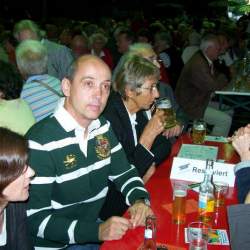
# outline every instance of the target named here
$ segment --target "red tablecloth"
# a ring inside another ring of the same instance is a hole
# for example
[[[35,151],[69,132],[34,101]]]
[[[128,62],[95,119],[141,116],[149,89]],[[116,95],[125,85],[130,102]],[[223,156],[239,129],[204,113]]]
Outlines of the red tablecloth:
[[[169,250],[183,250],[188,249],[188,244],[184,243],[184,228],[187,227],[187,224],[193,221],[197,221],[197,210],[198,212],[197,204],[198,194],[191,190],[188,191],[187,200],[187,209],[186,224],[182,225],[177,225],[173,224],[171,219],[172,193],[172,185],[169,177],[172,164],[173,157],[176,156],[182,143],[192,143],[188,135],[185,135],[179,138],[172,148],[171,156],[162,163],[158,168],[156,172],[146,185],[146,187],[150,194],[152,207],[157,219],[157,244],[162,244],[167,246]],[[112,241],[107,241],[102,244],[101,250],[134,250],[139,249],[143,242],[144,236],[144,227],[140,227],[128,231],[124,237],[120,240]],[[216,210],[213,228],[228,229],[226,207]],[[219,150],[218,155],[218,159],[224,159],[224,147],[223,143],[213,142],[206,142],[205,145],[218,146]],[[236,192],[235,188],[229,191],[231,191],[226,200],[226,205],[235,204],[237,203]],[[207,249],[222,250],[231,248],[228,246],[221,246],[209,245]],[[239,159],[235,151],[228,162],[233,163],[237,163]]]

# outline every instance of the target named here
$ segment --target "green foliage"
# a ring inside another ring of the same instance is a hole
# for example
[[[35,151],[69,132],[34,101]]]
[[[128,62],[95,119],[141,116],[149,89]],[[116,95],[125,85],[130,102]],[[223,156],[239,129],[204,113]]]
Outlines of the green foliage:
[[[248,2],[248,0],[228,0],[228,6],[229,10],[235,14],[239,15],[246,14],[250,12],[250,6]]]

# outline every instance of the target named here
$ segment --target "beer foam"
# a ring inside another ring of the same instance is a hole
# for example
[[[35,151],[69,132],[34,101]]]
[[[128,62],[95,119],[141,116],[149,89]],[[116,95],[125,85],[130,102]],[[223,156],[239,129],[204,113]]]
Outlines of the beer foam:
[[[172,106],[170,100],[166,99],[159,101],[155,104],[157,104],[157,108],[161,109],[165,109],[173,107]]]
[[[205,130],[205,129],[204,125],[200,124],[201,125],[196,125],[195,128],[197,130]]]
[[[183,190],[174,190],[174,196],[177,197],[185,197],[187,193],[187,191]]]

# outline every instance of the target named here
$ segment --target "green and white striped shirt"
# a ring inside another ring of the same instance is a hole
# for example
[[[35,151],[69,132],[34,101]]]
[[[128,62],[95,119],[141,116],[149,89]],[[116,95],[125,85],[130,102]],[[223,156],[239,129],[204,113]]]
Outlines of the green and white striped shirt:
[[[93,121],[88,128],[88,138],[84,139],[84,130],[61,105],[56,111],[54,116],[46,118],[32,127],[27,134],[29,141],[30,150],[29,161],[30,166],[36,171],[36,176],[32,181],[27,213],[30,228],[36,249],[60,249],[65,247],[69,244],[84,244],[88,242],[98,242],[98,231],[99,225],[96,221],[108,190],[108,179],[113,181],[126,198],[126,203],[129,205],[136,200],[140,198],[148,198],[148,194],[144,187],[143,183],[134,166],[129,164],[121,145],[117,140],[112,130],[108,121],[101,117]]]

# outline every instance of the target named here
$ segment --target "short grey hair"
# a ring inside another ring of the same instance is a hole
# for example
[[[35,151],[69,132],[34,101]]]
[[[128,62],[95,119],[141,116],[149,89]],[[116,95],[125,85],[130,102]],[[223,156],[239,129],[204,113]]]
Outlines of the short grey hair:
[[[29,30],[35,34],[37,34],[36,35],[39,41],[41,38],[41,32],[37,24],[31,20],[27,19],[23,20],[22,20],[15,24],[13,31],[13,33],[14,37],[18,40],[19,33],[24,30]]]
[[[105,46],[108,40],[108,39],[104,34],[100,33],[96,33],[92,34],[89,38],[89,43],[91,47],[96,40],[101,40],[103,42],[104,46]]]
[[[152,46],[148,43],[135,43],[129,46],[128,54],[129,53],[131,54],[143,56],[145,51],[151,50],[154,51]]]
[[[216,46],[214,45],[219,42],[217,36],[213,34],[208,34],[206,35],[201,39],[200,50],[204,52],[210,47]]]
[[[22,42],[21,42],[16,49],[16,59],[18,67],[21,73],[27,77],[33,75],[43,74],[47,73],[48,61],[48,55],[46,47],[40,42],[35,40],[26,40]]]
[[[115,91],[119,92],[124,99],[126,99],[126,95],[125,91],[126,87],[128,87],[132,90],[137,91],[137,89],[141,87],[144,83],[146,78],[153,77],[154,77],[159,80],[160,76],[160,74],[159,70],[156,66],[146,59],[140,56],[136,55],[131,55],[130,53],[126,53],[126,54],[122,56],[121,60],[118,65],[116,71],[113,76],[113,87]]]

